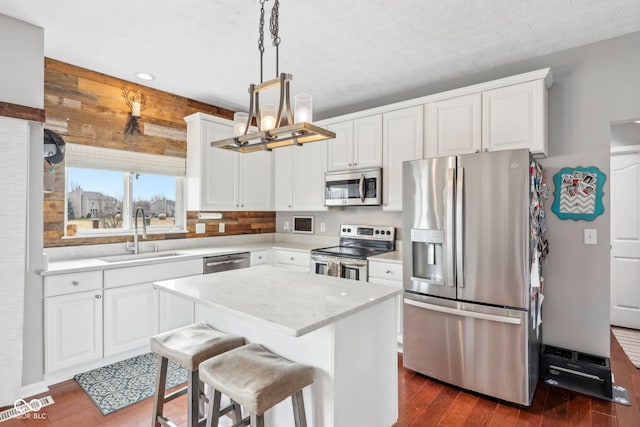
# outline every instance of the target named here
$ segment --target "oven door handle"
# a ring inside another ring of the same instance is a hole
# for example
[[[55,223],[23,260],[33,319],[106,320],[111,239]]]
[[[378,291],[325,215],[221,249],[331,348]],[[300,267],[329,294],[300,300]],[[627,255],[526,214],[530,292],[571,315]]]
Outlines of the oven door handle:
[[[365,192],[364,188],[365,176],[366,175],[362,174],[359,181],[359,187],[360,199],[363,204],[365,200]]]

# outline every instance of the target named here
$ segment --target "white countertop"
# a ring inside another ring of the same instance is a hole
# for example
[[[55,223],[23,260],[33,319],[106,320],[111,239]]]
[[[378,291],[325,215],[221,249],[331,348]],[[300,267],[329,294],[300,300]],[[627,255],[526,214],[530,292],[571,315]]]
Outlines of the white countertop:
[[[318,244],[312,244],[289,242],[274,242],[270,243],[257,243],[234,245],[224,245],[200,248],[171,250],[155,253],[143,253],[139,256],[133,255],[119,254],[128,259],[115,262],[105,261],[109,256],[71,260],[49,262],[47,270],[40,272],[44,276],[65,273],[88,271],[92,270],[118,268],[137,265],[145,265],[173,261],[236,253],[240,252],[266,250],[271,248],[307,252],[318,247]],[[177,254],[169,257],[162,257],[167,253]]]
[[[250,268],[156,282],[154,286],[160,289],[189,299],[195,302],[254,322],[292,336],[301,336],[383,301],[401,294],[402,290],[394,287],[301,272],[271,266],[261,265]]]
[[[389,252],[366,258],[370,261],[379,261],[393,263],[402,264],[403,260],[402,259],[402,250],[398,250]]]

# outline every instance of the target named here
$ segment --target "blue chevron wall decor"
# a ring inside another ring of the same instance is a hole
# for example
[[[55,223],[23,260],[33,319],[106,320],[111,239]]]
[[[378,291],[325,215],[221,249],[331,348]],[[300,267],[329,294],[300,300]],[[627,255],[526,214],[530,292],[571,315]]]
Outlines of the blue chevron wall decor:
[[[603,191],[603,187],[606,177],[598,168],[593,166],[584,168],[579,166],[574,168],[563,168],[553,177],[555,189],[552,210],[560,219],[565,220],[570,219],[591,221],[604,212],[604,207],[602,201]]]

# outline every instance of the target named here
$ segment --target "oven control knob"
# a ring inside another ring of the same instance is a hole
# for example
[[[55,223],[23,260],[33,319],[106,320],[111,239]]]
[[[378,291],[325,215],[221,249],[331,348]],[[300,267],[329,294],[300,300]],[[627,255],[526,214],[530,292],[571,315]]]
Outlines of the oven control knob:
[[[342,228],[342,232],[346,232],[346,228]]]
[[[380,234],[380,230],[375,230],[375,234]]]
[[[387,230],[386,233],[388,235],[390,235],[391,234],[389,230]]]
[[[349,232],[350,234],[351,230],[350,227],[349,229],[348,227],[347,232]]]

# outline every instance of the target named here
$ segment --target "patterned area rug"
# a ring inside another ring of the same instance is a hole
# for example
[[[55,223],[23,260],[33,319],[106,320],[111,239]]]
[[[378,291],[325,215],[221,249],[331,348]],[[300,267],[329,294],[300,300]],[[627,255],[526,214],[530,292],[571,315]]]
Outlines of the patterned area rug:
[[[640,331],[627,329],[624,329],[612,327],[612,331],[616,339],[619,343],[625,353],[636,368],[640,368]]]
[[[158,357],[155,353],[148,353],[77,375],[74,378],[101,411],[104,416],[109,414],[153,395],[155,386]],[[169,360],[167,380],[167,389],[187,381],[187,369]]]

